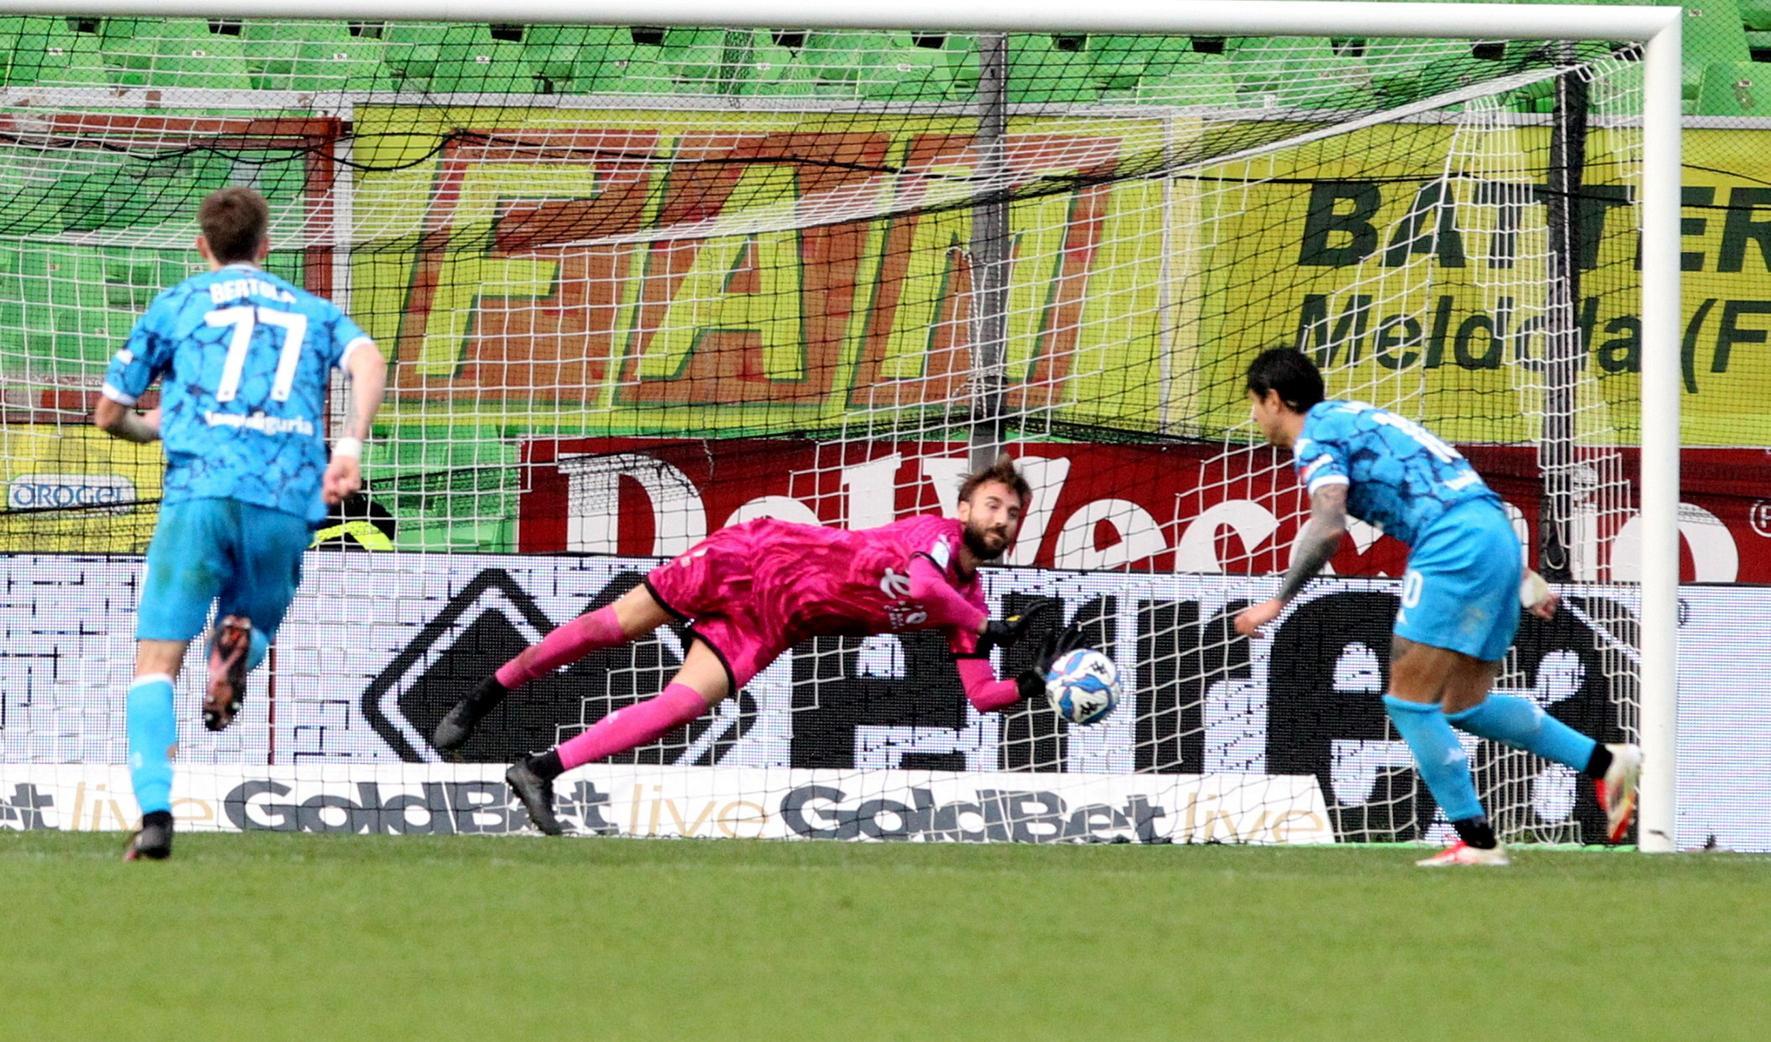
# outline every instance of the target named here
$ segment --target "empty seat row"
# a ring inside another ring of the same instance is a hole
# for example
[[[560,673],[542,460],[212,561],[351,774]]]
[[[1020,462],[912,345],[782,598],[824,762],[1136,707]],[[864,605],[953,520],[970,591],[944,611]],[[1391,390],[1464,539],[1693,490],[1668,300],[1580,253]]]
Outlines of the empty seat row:
[[[185,87],[232,90],[546,94],[656,94],[838,98],[901,102],[972,99],[980,77],[976,40],[970,36],[900,32],[777,32],[721,29],[354,22],[56,17],[0,17],[0,71],[7,86]],[[1199,38],[1116,35],[1014,34],[1009,37],[1007,98],[1018,105],[1096,102],[1232,104],[1254,95],[1277,95],[1291,104],[1332,108],[1361,107],[1490,76],[1506,48],[1487,54],[1462,43],[1308,38]],[[1714,0],[1687,10],[1685,94],[1690,111],[1730,114],[1753,108],[1739,104],[1755,55],[1771,59],[1771,0]],[[1521,108],[1543,107],[1542,91],[1519,98]]]
[[[71,19],[35,17],[0,19],[0,53],[8,86],[77,85],[458,93],[632,93],[853,98],[886,101],[966,100],[974,96],[980,74],[976,41],[968,36],[900,33],[779,33],[709,29],[642,29],[577,26],[495,27],[485,24],[210,21],[199,19]],[[1368,50],[1337,48],[1325,39],[1198,39],[1143,36],[1015,34],[1009,37],[1008,99],[1022,104],[1152,100],[1220,104],[1251,93],[1285,92],[1303,103],[1334,104],[1413,89],[1423,75],[1432,79],[1437,59],[1417,46],[1375,42]]]

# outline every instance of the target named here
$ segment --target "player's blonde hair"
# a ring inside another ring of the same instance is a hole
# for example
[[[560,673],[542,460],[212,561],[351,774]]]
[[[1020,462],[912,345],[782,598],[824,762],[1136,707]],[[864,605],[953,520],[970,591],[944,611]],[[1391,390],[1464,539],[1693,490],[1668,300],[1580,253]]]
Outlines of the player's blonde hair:
[[[235,186],[220,189],[205,197],[199,208],[198,223],[215,259],[224,264],[245,261],[255,261],[269,222],[268,205],[262,195],[253,189]]]

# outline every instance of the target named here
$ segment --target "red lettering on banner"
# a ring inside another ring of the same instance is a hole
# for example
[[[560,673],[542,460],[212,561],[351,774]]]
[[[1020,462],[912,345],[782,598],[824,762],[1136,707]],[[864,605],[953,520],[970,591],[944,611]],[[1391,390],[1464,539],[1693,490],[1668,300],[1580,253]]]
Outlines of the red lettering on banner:
[[[641,403],[730,404],[769,401],[791,404],[817,404],[830,393],[839,365],[867,234],[865,222],[819,223],[816,210],[847,194],[861,194],[880,176],[891,138],[881,132],[834,134],[692,134],[679,140],[673,170],[664,185],[664,205],[656,224],[692,228],[697,221],[712,221],[724,211],[740,181],[764,171],[793,185],[772,191],[808,216],[807,226],[788,231],[774,229],[759,234],[792,236],[792,258],[777,258],[773,266],[793,264],[799,299],[784,299],[761,282],[755,238],[736,249],[721,296],[754,298],[755,318],[744,327],[711,326],[690,331],[693,341],[679,367],[665,376],[648,375],[639,368],[679,298],[683,282],[704,249],[734,250],[733,231],[708,239],[670,239],[647,245],[638,316],[617,393],[622,401]],[[769,375],[760,359],[761,323],[799,324],[799,378],[785,379]]]
[[[419,239],[395,349],[402,361],[420,357],[437,314],[464,306],[461,300],[441,299],[464,291],[448,284],[450,258],[473,257],[491,261],[531,258],[557,264],[549,295],[510,298],[473,291],[474,323],[453,345],[454,367],[445,379],[407,366],[394,366],[392,392],[399,398],[455,397],[463,385],[476,387],[485,402],[509,396],[529,402],[551,400],[577,401],[583,389],[602,383],[612,348],[631,246],[575,247],[571,243],[635,231],[642,225],[657,133],[652,131],[586,130],[567,132],[487,131],[484,135],[450,141],[445,147]],[[470,171],[496,169],[498,163],[545,162],[585,166],[594,178],[591,196],[577,199],[510,198],[496,204],[490,236],[480,242],[456,241],[466,233],[459,212]]]
[[[692,440],[607,438],[540,440],[523,445],[523,461],[532,476],[520,500],[519,549],[526,553],[582,552],[664,556],[683,551],[700,537],[734,521],[769,515],[800,522],[867,527],[918,513],[949,512],[965,467],[964,446],[923,443],[822,444],[798,440]],[[1268,574],[1284,570],[1305,515],[1305,500],[1284,454],[1260,450],[1225,454],[1202,445],[1025,445],[1020,459],[1035,488],[1022,540],[1002,563],[1089,570],[1175,571]],[[1682,572],[1685,580],[1771,582],[1771,548],[1752,529],[1757,492],[1771,481],[1771,460],[1750,450],[1688,450]],[[1534,549],[1541,491],[1535,482],[1535,449],[1529,446],[1469,446],[1463,451],[1522,519]],[[1403,573],[1408,550],[1396,540],[1357,524],[1330,564],[1337,575],[1396,577]],[[1609,582],[1612,540],[1638,538],[1639,523],[1613,512],[1594,519],[1587,538],[1597,540],[1597,574],[1577,578]],[[1622,478],[1633,481],[1635,452],[1623,452]]]

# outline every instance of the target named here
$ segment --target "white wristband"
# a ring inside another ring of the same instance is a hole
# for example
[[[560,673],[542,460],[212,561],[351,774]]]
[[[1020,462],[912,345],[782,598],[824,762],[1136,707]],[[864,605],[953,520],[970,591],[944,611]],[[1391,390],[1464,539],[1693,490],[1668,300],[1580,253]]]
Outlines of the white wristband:
[[[363,443],[361,439],[353,437],[338,438],[333,447],[332,452],[333,457],[341,457],[360,458],[363,450]]]

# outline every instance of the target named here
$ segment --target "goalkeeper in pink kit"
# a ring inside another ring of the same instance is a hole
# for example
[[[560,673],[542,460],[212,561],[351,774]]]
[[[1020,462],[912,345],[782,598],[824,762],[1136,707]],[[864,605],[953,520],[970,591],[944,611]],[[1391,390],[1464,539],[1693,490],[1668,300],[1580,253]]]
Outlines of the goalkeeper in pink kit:
[[[637,639],[675,618],[688,622],[694,639],[678,673],[657,697],[610,714],[574,738],[512,766],[505,777],[541,832],[561,833],[553,811],[553,779],[567,770],[643,745],[701,715],[743,686],[793,644],[815,636],[875,634],[926,629],[946,630],[968,701],[980,711],[1000,710],[1044,688],[1044,667],[1076,641],[1075,630],[1065,630],[1043,650],[1035,667],[1013,679],[997,680],[988,655],[1019,640],[1036,614],[1057,606],[1050,600],[1012,618],[990,621],[976,570],[999,557],[1015,539],[1031,490],[1010,459],[970,474],[961,486],[956,519],[926,514],[861,532],[761,518],[722,530],[647,575],[643,584],[614,603],[568,622],[500,668],[451,709],[436,729],[432,745],[445,752],[465,744],[474,726],[516,687],[605,647]]]

